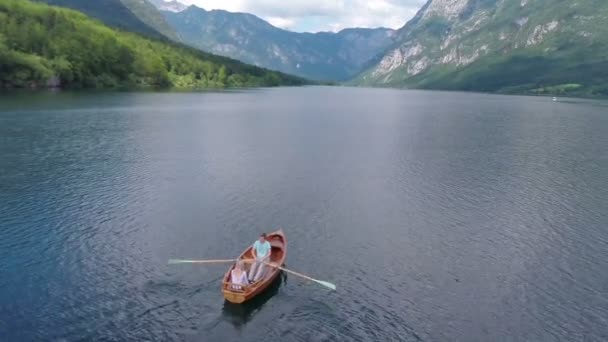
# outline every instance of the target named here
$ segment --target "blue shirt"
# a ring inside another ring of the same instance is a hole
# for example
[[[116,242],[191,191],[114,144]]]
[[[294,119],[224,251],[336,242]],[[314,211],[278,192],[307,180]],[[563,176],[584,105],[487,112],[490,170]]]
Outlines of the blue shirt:
[[[255,248],[256,254],[258,259],[263,258],[270,254],[271,246],[269,242],[267,241],[262,242],[264,243],[260,243],[257,239],[253,245],[254,250]]]

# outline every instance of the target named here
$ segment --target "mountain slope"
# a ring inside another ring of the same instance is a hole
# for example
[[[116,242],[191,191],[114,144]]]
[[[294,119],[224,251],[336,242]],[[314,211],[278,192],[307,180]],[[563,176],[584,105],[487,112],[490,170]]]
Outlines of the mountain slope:
[[[587,94],[608,94],[608,25],[602,25],[608,18],[608,2],[603,0],[439,0],[429,0],[413,19],[397,32],[398,45],[388,51],[378,63],[355,79],[355,84],[504,92],[511,92]]]
[[[24,0],[0,0],[0,87],[94,87],[98,88],[115,87],[156,87],[203,88],[290,85],[303,84],[302,79],[243,64],[234,60],[205,53],[182,45],[144,38],[136,34],[112,29],[76,11]]]
[[[166,22],[164,18],[153,5],[144,0],[37,0],[51,5],[65,7],[80,11],[90,16],[98,19],[110,26],[156,38],[160,38],[167,37],[176,40],[177,36],[173,30]]]
[[[179,12],[180,12],[184,10],[189,6],[187,6],[175,0],[171,1],[159,0],[150,0],[150,2],[160,10],[164,11]]]
[[[124,5],[130,9],[132,13],[136,15],[139,19],[165,36],[175,41],[179,41],[180,40],[174,30],[167,22],[162,14],[157,9],[154,5],[146,0],[121,0]]]
[[[251,14],[235,13],[219,10],[208,11],[192,6],[181,12],[163,12],[169,23],[183,39],[184,42],[202,50],[226,56],[260,66],[318,80],[345,80],[353,77],[375,57],[393,43],[394,30],[386,29],[354,29],[344,30],[336,34],[327,32],[313,34],[309,33],[296,33],[280,29]]]

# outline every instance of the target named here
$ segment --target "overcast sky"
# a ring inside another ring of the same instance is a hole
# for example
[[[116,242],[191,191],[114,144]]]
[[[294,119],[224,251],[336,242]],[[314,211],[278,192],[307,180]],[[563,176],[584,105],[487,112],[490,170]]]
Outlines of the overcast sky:
[[[178,0],[188,5],[194,4],[207,10],[216,9],[222,9],[234,12],[245,12],[254,14],[281,28],[302,32],[335,31],[349,27],[380,27],[399,28],[405,24],[427,0]]]

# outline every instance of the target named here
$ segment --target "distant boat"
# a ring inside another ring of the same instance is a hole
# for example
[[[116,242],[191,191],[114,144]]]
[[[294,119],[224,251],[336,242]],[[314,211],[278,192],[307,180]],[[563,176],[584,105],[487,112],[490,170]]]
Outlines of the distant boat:
[[[269,266],[266,267],[266,274],[263,279],[249,285],[243,286],[241,290],[237,290],[232,287],[230,281],[231,272],[234,267],[234,263],[228,270],[223,278],[222,291],[226,300],[232,303],[242,303],[256,296],[264,291],[276,279],[280,272],[280,268]],[[267,238],[271,245],[271,255],[269,264],[273,265],[282,266],[285,260],[287,251],[287,241],[284,233],[281,229],[272,233],[268,233]],[[248,260],[254,259],[252,251],[252,245],[240,255],[239,259]],[[251,265],[247,265],[248,272]]]
[[[552,99],[553,101],[557,101],[557,97],[553,97]]]

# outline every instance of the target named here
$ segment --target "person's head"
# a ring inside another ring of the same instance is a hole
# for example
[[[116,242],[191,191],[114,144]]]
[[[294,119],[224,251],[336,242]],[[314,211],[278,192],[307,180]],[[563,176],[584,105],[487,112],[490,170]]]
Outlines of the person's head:
[[[235,268],[240,271],[244,271],[245,269],[245,265],[244,261],[240,260],[239,260],[236,265]]]
[[[262,242],[266,241],[267,240],[267,236],[266,233],[262,233],[259,238],[259,241]]]

